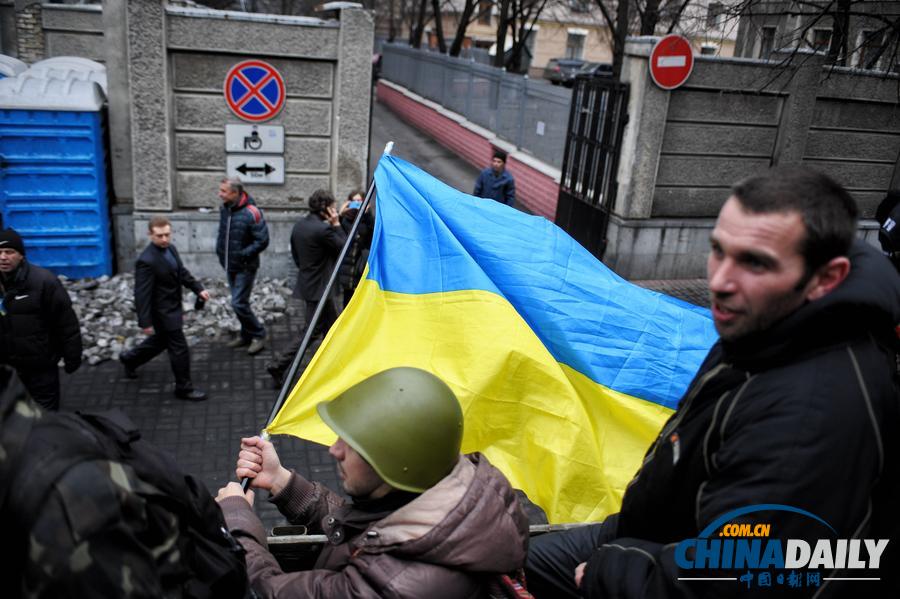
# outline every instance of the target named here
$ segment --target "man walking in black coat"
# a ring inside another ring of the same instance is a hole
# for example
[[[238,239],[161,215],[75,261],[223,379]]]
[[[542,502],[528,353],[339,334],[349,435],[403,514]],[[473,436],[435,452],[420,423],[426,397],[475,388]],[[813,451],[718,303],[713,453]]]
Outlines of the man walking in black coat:
[[[292,257],[298,268],[298,274],[292,297],[301,298],[306,302],[304,327],[289,348],[283,353],[278,361],[267,364],[267,370],[277,384],[281,384],[283,377],[293,360],[334,267],[337,258],[347,238],[341,226],[333,195],[325,190],[317,190],[311,196],[308,203],[310,213],[295,224],[290,239]],[[326,300],[314,334],[324,336],[338,317],[334,303],[334,286],[332,292]]]
[[[149,224],[149,237],[151,242],[137,260],[135,278],[135,305],[138,316],[138,323],[148,337],[132,350],[122,353],[119,358],[125,369],[126,378],[137,378],[136,369],[167,349],[175,379],[175,397],[191,401],[201,401],[207,398],[206,393],[193,387],[190,372],[190,361],[188,347],[183,331],[182,296],[181,286],[188,288],[204,301],[209,300],[209,294],[184,266],[176,249],[171,243],[171,223],[164,217],[154,217]]]
[[[25,257],[25,249],[21,238],[14,229],[0,230],[0,363],[14,367],[27,390],[34,400],[49,410],[58,410],[60,401],[60,384],[57,363],[63,357],[66,373],[73,373],[80,367],[82,356],[82,343],[78,319],[72,307],[70,298],[57,277],[48,270],[29,263]]]

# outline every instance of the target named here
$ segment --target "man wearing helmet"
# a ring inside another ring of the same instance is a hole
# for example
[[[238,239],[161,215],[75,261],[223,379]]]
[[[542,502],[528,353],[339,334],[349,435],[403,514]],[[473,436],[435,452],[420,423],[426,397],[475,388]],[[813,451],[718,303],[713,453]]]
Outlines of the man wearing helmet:
[[[527,551],[528,522],[506,478],[478,454],[459,456],[464,421],[459,404],[451,389],[434,375],[415,368],[395,368],[373,375],[345,391],[332,401],[317,405],[318,414],[339,437],[329,450],[336,461],[344,490],[351,498],[350,503],[326,488],[282,467],[272,444],[258,437],[242,439],[236,473],[239,478],[251,478],[253,488],[268,490],[271,500],[292,523],[307,525],[311,532],[328,535],[329,541],[311,571],[284,573],[266,548],[264,527],[252,510],[253,492],[244,495],[236,482],[220,490],[218,498],[230,529],[247,551],[248,571],[255,590],[264,597],[480,597],[489,576],[520,569]]]

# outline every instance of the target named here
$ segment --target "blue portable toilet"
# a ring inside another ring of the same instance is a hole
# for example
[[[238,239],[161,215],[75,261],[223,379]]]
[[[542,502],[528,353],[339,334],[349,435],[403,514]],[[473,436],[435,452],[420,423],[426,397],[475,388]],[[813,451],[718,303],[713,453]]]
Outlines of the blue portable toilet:
[[[101,64],[89,59],[78,57],[61,56],[46,59],[33,63],[28,70],[29,77],[67,79],[72,78],[81,80],[98,82],[103,91],[105,97],[107,93],[107,81],[106,68]]]
[[[71,278],[93,277],[112,274],[112,257],[103,112],[105,98],[101,85],[82,74],[67,74],[55,68],[51,73],[31,69],[17,76],[0,80],[0,203],[4,226],[14,228],[22,235],[29,261]]]

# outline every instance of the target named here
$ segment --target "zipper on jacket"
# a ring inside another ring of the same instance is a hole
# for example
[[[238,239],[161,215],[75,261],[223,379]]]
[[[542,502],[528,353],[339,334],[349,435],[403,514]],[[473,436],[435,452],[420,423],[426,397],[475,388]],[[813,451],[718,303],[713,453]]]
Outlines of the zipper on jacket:
[[[653,449],[644,459],[638,471],[625,489],[630,487],[639,477],[645,466],[653,459],[658,448],[661,440],[667,438],[678,426],[689,410],[693,401],[707,383],[721,371],[726,368],[730,368],[729,364],[722,362],[705,374],[684,401],[683,408],[679,408],[675,418],[669,421],[660,433],[654,445]]]
[[[226,231],[225,258],[225,270],[227,276],[228,270],[228,260],[230,252],[230,231],[232,212],[229,206],[228,208],[228,215]]]

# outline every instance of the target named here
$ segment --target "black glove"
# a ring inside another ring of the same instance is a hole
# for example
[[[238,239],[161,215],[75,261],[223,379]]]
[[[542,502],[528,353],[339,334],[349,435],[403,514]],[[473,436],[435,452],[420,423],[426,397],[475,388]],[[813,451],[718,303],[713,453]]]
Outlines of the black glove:
[[[64,369],[67,374],[71,374],[78,370],[81,365],[81,358],[76,361],[65,361]]]

